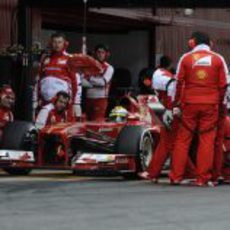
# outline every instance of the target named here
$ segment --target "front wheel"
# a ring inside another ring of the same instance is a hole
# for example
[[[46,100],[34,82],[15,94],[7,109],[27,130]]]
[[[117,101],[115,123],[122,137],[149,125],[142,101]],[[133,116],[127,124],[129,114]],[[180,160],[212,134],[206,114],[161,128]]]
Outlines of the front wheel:
[[[149,165],[152,158],[153,150],[153,141],[151,135],[149,133],[145,133],[147,134],[144,134],[143,138],[141,138],[140,143],[140,150],[138,158],[139,162],[139,171],[145,171]]]
[[[140,172],[145,171],[148,166],[151,160],[154,147],[154,142],[151,133],[143,127],[139,126],[125,126],[121,131],[117,139],[116,146],[116,152],[119,153],[123,154],[132,155],[135,157],[136,161],[136,171],[132,176],[129,172],[121,175],[125,178],[137,178],[137,174]]]
[[[15,121],[11,123],[8,123],[6,127],[4,128],[1,146],[2,149],[13,150],[18,150],[33,151],[35,155],[36,154],[37,148],[37,131],[33,124],[34,123],[22,121]],[[31,169],[26,168],[22,168],[6,167],[8,168],[3,168],[4,171],[11,175],[28,175],[31,171]]]

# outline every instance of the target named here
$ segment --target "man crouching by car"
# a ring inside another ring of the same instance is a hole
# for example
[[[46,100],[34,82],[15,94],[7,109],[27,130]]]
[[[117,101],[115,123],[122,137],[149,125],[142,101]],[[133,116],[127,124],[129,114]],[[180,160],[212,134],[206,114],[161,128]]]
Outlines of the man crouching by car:
[[[15,95],[12,89],[9,85],[4,85],[0,90],[0,140],[2,136],[3,129],[6,125],[8,122],[12,122],[14,119],[14,117],[12,111],[13,108],[15,103]]]
[[[38,129],[39,128],[40,129],[47,125],[50,125],[63,122],[70,122],[74,121],[74,120],[73,116],[68,113],[68,109],[70,100],[70,95],[64,91],[61,91],[57,93],[57,94],[52,100],[52,102],[44,106],[40,111],[37,116],[35,123]]]

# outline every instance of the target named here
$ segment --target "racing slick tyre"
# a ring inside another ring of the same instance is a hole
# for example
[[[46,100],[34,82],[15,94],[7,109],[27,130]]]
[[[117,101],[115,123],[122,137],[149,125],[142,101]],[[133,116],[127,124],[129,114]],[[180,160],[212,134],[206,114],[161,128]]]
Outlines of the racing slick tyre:
[[[18,150],[35,151],[36,149],[35,144],[37,140],[37,132],[34,125],[30,122],[20,121],[14,121],[16,122],[9,123],[4,129],[1,144],[1,148],[3,149],[14,150]],[[31,169],[18,168],[14,168],[8,167],[7,168],[3,168],[4,171],[11,175],[28,175],[31,171]]]
[[[4,168],[3,170],[9,174],[9,175],[20,176],[27,175],[33,170],[29,169],[15,168]]]
[[[116,152],[119,153],[130,155],[134,155],[136,158],[136,167],[137,169],[135,173],[125,173],[121,175],[126,179],[132,179],[137,178],[137,174],[140,172],[145,170],[148,166],[151,160],[154,146],[154,142],[152,136],[150,132],[144,128],[140,126],[125,126],[121,131],[117,139],[116,146],[115,144]]]

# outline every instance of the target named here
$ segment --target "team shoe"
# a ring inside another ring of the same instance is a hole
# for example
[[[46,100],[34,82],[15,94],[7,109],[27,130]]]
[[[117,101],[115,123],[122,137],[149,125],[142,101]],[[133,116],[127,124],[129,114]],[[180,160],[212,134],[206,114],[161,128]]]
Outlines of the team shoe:
[[[213,181],[218,184],[216,185],[220,185],[224,184],[224,177],[220,176],[219,176],[216,181]]]
[[[138,176],[142,179],[146,180],[150,180],[151,179],[148,172],[147,171],[143,171],[143,172],[138,173]]]
[[[158,178],[151,178],[150,181],[155,184],[158,184],[159,180],[158,182]]]
[[[138,175],[141,179],[148,180],[154,183],[158,183],[158,179],[156,178],[154,178],[150,177],[149,173],[146,171],[138,173]]]
[[[216,177],[214,177],[210,180],[217,185],[221,185],[224,184],[224,177],[220,176]]]
[[[210,181],[205,182],[197,180],[195,181],[194,181],[190,184],[197,187],[216,187],[217,185],[217,183]]]
[[[170,179],[170,184],[174,186],[176,186],[181,185],[181,181],[179,180],[174,180]]]
[[[190,185],[195,182],[195,179],[184,179],[179,183],[182,185]]]

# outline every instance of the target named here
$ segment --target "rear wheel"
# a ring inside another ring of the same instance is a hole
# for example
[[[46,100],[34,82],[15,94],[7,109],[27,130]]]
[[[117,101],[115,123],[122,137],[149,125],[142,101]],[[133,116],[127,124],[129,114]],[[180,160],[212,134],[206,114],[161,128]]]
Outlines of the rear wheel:
[[[32,123],[28,122],[20,121],[14,121],[16,122],[9,123],[5,128],[3,132],[3,134],[1,146],[2,149],[13,150],[20,150],[31,151],[36,152],[37,140],[37,131]],[[22,168],[6,167],[8,168],[3,168],[4,171],[11,175],[28,175],[31,171],[31,169]]]

